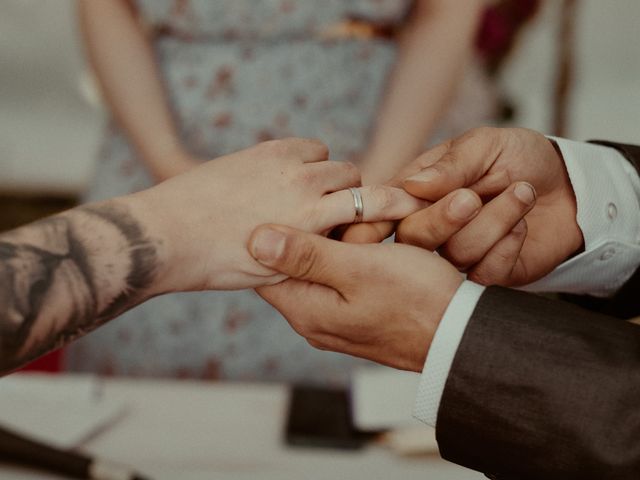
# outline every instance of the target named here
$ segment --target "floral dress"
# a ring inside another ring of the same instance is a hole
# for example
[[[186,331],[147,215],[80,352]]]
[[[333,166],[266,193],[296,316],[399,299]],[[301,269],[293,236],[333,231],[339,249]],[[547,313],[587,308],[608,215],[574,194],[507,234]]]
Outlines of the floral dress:
[[[291,136],[318,137],[329,145],[333,159],[351,158],[363,150],[397,50],[392,39],[374,35],[366,38],[326,38],[322,32],[353,17],[378,25],[399,26],[407,16],[412,2],[403,0],[137,0],[141,18],[154,32],[154,47],[169,100],[180,127],[183,142],[193,154],[210,159],[268,139]],[[274,380],[338,385],[346,381],[352,368],[366,362],[338,354],[315,350],[294,333],[282,316],[252,291],[172,294],[152,299],[74,344],[67,350],[66,365],[71,370],[123,375],[250,380]],[[121,132],[111,124],[100,154],[97,171],[86,200],[93,201],[136,191],[151,186],[151,178]],[[439,137],[450,136],[490,118],[492,108],[490,90],[479,69],[472,69],[460,90],[459,98],[440,128]]]

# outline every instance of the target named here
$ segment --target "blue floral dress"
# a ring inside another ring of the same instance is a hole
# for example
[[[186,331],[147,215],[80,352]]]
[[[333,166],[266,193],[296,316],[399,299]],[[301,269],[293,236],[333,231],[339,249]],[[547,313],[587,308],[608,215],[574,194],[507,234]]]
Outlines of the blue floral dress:
[[[410,0],[137,0],[141,20],[154,32],[154,48],[172,108],[179,122],[183,143],[195,154],[208,159],[250,146],[263,140],[289,136],[317,137],[329,144],[333,159],[351,158],[364,149],[387,76],[394,63],[396,47],[391,39],[382,37],[326,39],[322,32],[348,19],[363,19],[376,25],[397,26],[407,17],[411,4]],[[338,354],[315,350],[294,333],[283,318],[252,291],[173,294],[156,298],[132,310],[71,346],[66,353],[66,366],[72,370],[124,375],[250,380],[278,380],[325,384],[345,383],[353,366],[366,362]],[[137,191],[151,185],[150,177],[122,133],[111,124],[100,154],[96,174],[86,199],[92,201]],[[489,118],[492,108],[490,91],[476,68],[467,77],[457,103],[443,123],[439,136],[450,136]]]

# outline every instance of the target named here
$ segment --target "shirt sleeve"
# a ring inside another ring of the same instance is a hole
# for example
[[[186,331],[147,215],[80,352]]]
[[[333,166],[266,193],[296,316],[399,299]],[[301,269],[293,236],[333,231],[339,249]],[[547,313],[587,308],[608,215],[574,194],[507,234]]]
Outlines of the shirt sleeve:
[[[469,281],[464,281],[454,295],[441,320],[429,349],[418,387],[417,396],[414,409],[414,417],[435,428],[438,410],[448,375],[463,334],[480,297],[484,291],[484,287]]]
[[[525,291],[540,292],[563,292],[604,297],[612,295],[627,281],[640,265],[640,179],[636,171],[622,155],[615,149],[598,145],[549,137],[556,142],[562,154],[577,200],[577,222],[583,234],[586,249],[562,264],[544,278],[520,288]]]

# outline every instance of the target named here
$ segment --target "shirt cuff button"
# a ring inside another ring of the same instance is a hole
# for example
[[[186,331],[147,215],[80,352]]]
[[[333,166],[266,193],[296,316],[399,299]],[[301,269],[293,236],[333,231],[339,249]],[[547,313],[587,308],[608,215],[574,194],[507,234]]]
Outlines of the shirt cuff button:
[[[611,248],[606,250],[601,254],[600,259],[602,261],[606,261],[610,259],[614,256],[616,252],[615,249]]]
[[[607,215],[610,220],[614,220],[617,216],[617,208],[615,204],[610,202],[607,206]]]

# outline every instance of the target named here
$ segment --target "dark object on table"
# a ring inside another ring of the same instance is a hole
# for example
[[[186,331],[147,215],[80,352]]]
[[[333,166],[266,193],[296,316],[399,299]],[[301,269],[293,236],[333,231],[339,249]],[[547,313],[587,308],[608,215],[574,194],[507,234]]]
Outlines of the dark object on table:
[[[297,446],[344,449],[359,449],[377,434],[362,432],[356,429],[353,424],[348,391],[302,386],[294,386],[291,392],[288,415],[285,433],[285,440],[288,445]]]
[[[74,451],[58,449],[30,439],[0,426],[0,461],[9,463],[18,464],[26,467],[60,474],[74,478],[82,479],[109,480],[146,480],[126,467],[114,464],[90,457]]]

